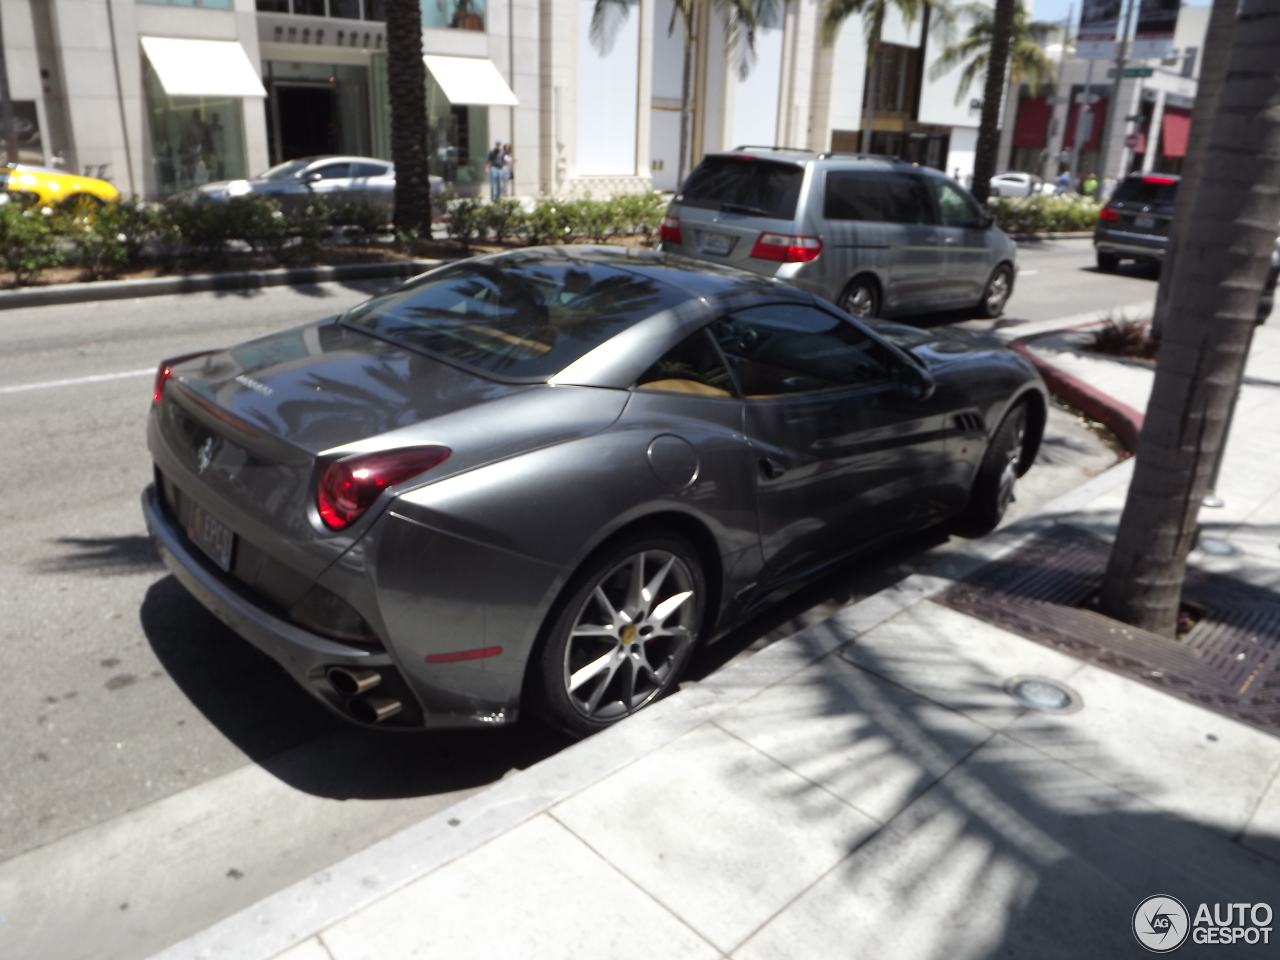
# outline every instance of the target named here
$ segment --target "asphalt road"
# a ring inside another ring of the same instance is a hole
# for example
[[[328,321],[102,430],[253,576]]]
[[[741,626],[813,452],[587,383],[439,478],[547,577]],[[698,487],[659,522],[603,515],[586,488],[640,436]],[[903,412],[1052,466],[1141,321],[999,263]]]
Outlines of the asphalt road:
[[[151,474],[143,433],[154,367],[164,357],[242,341],[339,312],[384,286],[364,282],[0,311],[0,415],[5,441],[0,476],[0,638],[6,654],[0,678],[0,957],[143,957],[565,746],[562,738],[530,722],[497,731],[386,735],[353,729],[328,715],[274,665],[204,611],[163,569],[145,534],[137,501]],[[1002,326],[1130,305],[1154,298],[1150,273],[1097,274],[1087,242],[1064,241],[1027,246],[1020,254],[1022,274]],[[898,579],[955,543],[939,532],[839,570],[711,649],[693,665],[692,679]],[[1041,464],[1021,483],[1020,513],[1083,481],[1115,459],[1097,437],[1063,411],[1054,411]],[[920,318],[920,324],[955,323],[979,336],[993,326],[955,316]]]

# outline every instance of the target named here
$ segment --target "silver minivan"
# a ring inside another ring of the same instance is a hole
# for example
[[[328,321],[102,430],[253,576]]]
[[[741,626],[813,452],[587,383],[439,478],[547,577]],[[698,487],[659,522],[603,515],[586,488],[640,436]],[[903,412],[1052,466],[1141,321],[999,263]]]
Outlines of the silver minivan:
[[[782,280],[827,299],[857,317],[887,317],[941,310],[972,309],[985,318],[999,317],[1012,291],[1016,272],[1016,246],[962,186],[939,172],[888,157],[824,153],[790,149],[741,147],[729,152],[706,155],[672,201],[661,228],[662,249],[702,260],[729,265]]]

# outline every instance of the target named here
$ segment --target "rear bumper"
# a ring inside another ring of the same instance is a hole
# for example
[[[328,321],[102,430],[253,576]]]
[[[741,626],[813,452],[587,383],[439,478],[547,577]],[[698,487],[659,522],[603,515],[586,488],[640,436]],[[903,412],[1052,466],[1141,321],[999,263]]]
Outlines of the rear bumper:
[[[1099,230],[1094,233],[1094,245],[1099,252],[1112,254],[1120,257],[1159,261],[1163,261],[1168,241],[1167,237],[1113,230]]]
[[[325,673],[330,666],[378,670],[386,679],[374,692],[400,700],[403,706],[401,715],[377,726],[381,729],[418,729],[456,724],[434,722],[405,681],[389,653],[383,650],[367,650],[330,640],[278,617],[251,594],[222,573],[193,548],[185,533],[175,524],[160,504],[153,484],[142,494],[142,509],[146,523],[167,568],[201,604],[244,639],[279,663],[297,682],[338,715],[352,723],[362,723],[350,714],[346,700],[331,687]]]

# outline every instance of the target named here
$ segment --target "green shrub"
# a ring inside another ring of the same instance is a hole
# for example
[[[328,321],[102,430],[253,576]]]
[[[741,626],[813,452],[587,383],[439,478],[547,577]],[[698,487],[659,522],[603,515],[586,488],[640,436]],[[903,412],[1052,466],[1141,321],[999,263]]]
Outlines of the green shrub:
[[[94,207],[83,206],[63,212],[55,222],[55,228],[74,246],[74,262],[81,267],[90,278],[97,279],[114,274],[128,262],[128,238],[121,229],[122,217],[118,210],[119,205],[113,203]]]
[[[988,202],[988,208],[1004,231],[1016,233],[1045,232],[1075,232],[1093,229],[1097,221],[1099,205],[1090,198],[1059,195],[1038,194],[1027,198],[991,198]]]
[[[622,225],[622,232],[628,235],[644,235],[646,242],[651,242],[653,235],[657,232],[667,207],[667,200],[661,192],[651,191],[643,193],[620,195],[614,199]]]
[[[284,264],[303,264],[314,260],[317,256],[325,238],[331,234],[334,215],[332,208],[322,199],[318,198],[307,206],[296,211],[285,219],[285,225],[287,240],[272,251],[276,261]]]
[[[524,213],[519,202],[513,198],[502,198],[484,206],[481,210],[479,231],[486,234],[496,242],[501,242],[509,237],[521,235],[524,231]]]
[[[449,236],[467,246],[477,239],[483,239],[485,224],[484,202],[478,197],[465,197],[451,200],[447,204],[448,218],[447,227]]]
[[[227,244],[233,233],[230,203],[203,200],[171,199],[165,205],[165,218],[174,238],[189,257],[213,265],[223,265],[227,258]]]
[[[65,260],[58,233],[54,228],[53,209],[45,207],[9,202],[0,206],[0,267],[13,273],[15,286],[29,283],[45,268],[59,265]]]
[[[551,243],[570,243],[574,233],[570,221],[572,205],[554,198],[539,198],[530,212],[525,216],[525,240],[530,245],[539,245]]]
[[[364,201],[342,203],[333,209],[332,222],[334,226],[345,227],[360,237],[371,237],[382,233],[389,223],[387,207]]]

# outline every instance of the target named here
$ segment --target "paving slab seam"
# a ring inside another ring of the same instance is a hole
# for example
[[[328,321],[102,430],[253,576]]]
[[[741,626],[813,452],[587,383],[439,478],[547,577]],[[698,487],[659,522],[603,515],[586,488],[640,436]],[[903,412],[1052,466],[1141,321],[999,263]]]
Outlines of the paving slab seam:
[[[809,628],[778,641],[758,653],[658,703],[626,721],[507,778],[445,810],[253,905],[154,955],[159,960],[268,960],[534,817],[804,668],[911,606],[940,592],[957,579],[1009,552],[1054,522],[1053,515],[1073,511],[1129,479],[1133,463],[1127,460],[1047,504],[1040,512],[972,543],[961,553],[954,554]]]

